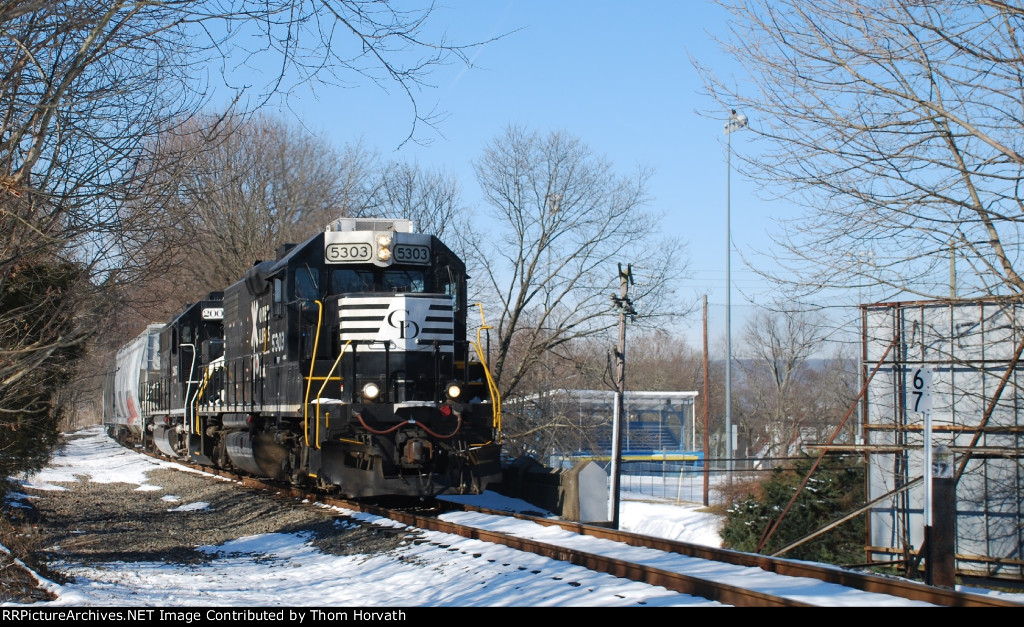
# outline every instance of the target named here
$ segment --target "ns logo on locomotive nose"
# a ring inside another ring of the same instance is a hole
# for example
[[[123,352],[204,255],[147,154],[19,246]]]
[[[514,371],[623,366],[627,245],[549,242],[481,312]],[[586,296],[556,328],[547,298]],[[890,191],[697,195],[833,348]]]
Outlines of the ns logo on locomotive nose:
[[[409,310],[395,310],[388,314],[387,319],[388,325],[398,331],[400,339],[409,339],[416,338],[420,332],[420,326],[414,321],[408,320]],[[400,313],[405,314],[401,319],[395,316]]]

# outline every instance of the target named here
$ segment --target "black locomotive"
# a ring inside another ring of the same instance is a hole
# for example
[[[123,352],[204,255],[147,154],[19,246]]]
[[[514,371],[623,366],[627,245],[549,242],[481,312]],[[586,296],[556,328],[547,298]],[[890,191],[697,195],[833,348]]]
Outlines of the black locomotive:
[[[111,437],[169,455],[220,468],[231,468],[262,477],[313,485],[352,497],[478,493],[500,478],[500,405],[478,344],[467,340],[466,265],[436,237],[415,232],[408,220],[339,219],[302,244],[282,246],[276,260],[257,263],[238,282],[188,307],[165,325],[153,325],[118,353],[115,374],[108,379],[103,421]]]

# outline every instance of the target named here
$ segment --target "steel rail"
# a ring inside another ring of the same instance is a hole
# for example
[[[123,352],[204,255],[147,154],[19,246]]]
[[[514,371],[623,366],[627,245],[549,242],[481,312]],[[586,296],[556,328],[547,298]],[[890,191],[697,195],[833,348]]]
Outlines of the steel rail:
[[[670,540],[580,523],[493,510],[456,503],[453,508],[487,514],[513,517],[547,526],[555,526],[580,534],[624,543],[633,546],[649,548],[729,564],[759,568],[765,571],[787,576],[812,578],[823,582],[836,584],[867,592],[883,594],[944,606],[959,607],[1024,607],[1022,604],[997,597],[930,586],[921,583],[843,569],[837,566],[823,565]]]

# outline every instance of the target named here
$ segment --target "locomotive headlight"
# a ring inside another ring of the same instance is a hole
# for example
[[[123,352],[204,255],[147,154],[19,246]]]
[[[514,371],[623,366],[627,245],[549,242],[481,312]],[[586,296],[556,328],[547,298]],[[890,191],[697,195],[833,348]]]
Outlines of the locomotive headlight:
[[[372,382],[367,382],[362,389],[362,396],[364,401],[372,401],[377,399],[380,394],[380,389],[378,385]]]
[[[390,246],[392,242],[392,236],[387,233],[380,233],[376,239],[378,247],[377,252],[377,258],[381,261],[387,261],[391,258],[391,254]]]
[[[448,399],[453,400],[457,399],[462,393],[462,388],[460,383],[456,382],[450,382],[446,387],[446,394]]]

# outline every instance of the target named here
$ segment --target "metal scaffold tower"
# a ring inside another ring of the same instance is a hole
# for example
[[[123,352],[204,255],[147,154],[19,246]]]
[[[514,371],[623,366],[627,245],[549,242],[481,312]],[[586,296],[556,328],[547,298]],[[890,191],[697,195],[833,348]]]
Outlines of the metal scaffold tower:
[[[1024,372],[1020,361],[1024,346],[1024,305],[1002,301],[948,301],[862,304],[863,360],[865,371],[872,370],[861,411],[861,430],[868,461],[868,501],[878,501],[870,508],[867,553],[872,562],[914,563],[924,543],[931,503],[930,484],[922,479],[942,461],[931,457],[933,451],[947,451],[951,456],[950,472],[955,535],[955,568],[958,575],[1024,581],[1024,472],[1022,448],[1024,437]],[[922,379],[910,373],[928,372],[929,412],[914,411],[922,395]]]

